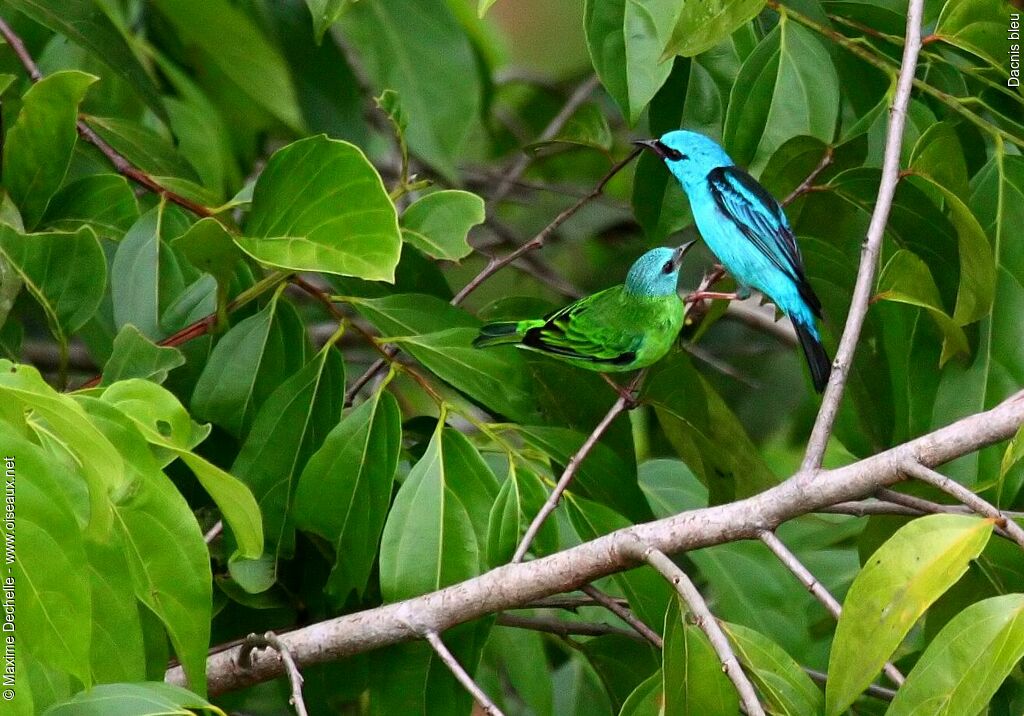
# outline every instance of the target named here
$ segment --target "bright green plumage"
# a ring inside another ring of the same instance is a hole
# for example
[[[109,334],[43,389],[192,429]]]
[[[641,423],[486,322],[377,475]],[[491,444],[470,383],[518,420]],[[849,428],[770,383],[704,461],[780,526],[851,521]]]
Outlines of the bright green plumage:
[[[676,340],[683,323],[684,305],[677,293],[678,268],[688,244],[675,250],[655,249],[644,254],[632,267],[625,283],[583,298],[542,318],[484,325],[474,345],[478,347],[507,344],[542,353],[586,369],[601,372],[624,372],[649,366],[663,357]]]

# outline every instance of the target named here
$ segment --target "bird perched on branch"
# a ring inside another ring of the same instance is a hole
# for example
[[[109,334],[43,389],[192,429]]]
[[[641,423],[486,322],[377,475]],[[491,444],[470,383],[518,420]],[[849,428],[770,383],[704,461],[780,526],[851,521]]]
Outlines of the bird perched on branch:
[[[483,326],[473,345],[479,348],[504,344],[510,344],[547,355],[586,369],[601,372],[624,372],[646,367],[661,359],[672,346],[682,327],[685,309],[677,290],[678,273],[684,255],[694,242],[690,241],[675,249],[657,248],[644,253],[630,268],[625,283],[582,298],[542,318],[492,323]]]
[[[795,236],[778,201],[744,170],[737,167],[722,148],[708,137],[689,131],[671,131],[659,139],[634,142],[660,156],[687,193],[697,227],[707,245],[739,285],[736,294],[706,292],[691,298],[747,298],[752,287],[766,296],[791,319],[808,364],[815,389],[820,393],[827,384],[831,369],[831,361],[823,347],[815,319],[821,317],[821,304],[806,278]]]

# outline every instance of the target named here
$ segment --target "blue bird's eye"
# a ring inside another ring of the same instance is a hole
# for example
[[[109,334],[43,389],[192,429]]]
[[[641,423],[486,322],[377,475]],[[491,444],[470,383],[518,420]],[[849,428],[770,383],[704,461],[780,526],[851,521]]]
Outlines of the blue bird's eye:
[[[658,150],[664,159],[672,161],[677,161],[689,158],[685,154],[659,141],[657,145]]]
[[[674,265],[671,259],[664,264],[662,268],[662,272],[667,275],[672,273],[674,269]]]

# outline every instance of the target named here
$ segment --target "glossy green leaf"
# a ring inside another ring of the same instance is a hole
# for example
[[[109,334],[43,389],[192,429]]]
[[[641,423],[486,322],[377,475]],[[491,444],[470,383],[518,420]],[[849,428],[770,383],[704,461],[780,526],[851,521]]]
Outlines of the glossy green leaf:
[[[411,204],[401,215],[402,238],[433,258],[458,261],[473,251],[466,240],[471,227],[484,223],[485,216],[483,199],[476,195],[462,190],[444,190],[429,194]]]
[[[991,65],[1006,74],[1008,69],[1007,56],[1008,45],[1007,38],[1009,22],[1009,9],[1005,3],[998,0],[952,0],[944,4],[934,32],[935,36],[956,47],[974,54],[988,61]]]
[[[950,358],[956,355],[967,355],[969,351],[967,340],[962,328],[944,311],[938,289],[927,265],[912,252],[901,249],[892,256],[883,268],[878,279],[876,298],[920,307],[926,309],[944,336],[943,351],[940,360],[940,367]]]
[[[200,50],[205,61],[212,63],[254,102],[294,130],[302,131],[304,124],[297,102],[293,81],[286,64],[278,48],[269,41],[249,14],[226,0],[205,0],[201,4],[187,0],[159,0],[153,4],[173,25],[179,34],[181,41]]]
[[[835,132],[839,109],[839,81],[829,53],[813,32],[792,21],[783,12],[777,27],[763,39],[752,54],[746,59],[733,87],[724,128],[725,145],[736,163],[762,168],[773,153],[792,137],[804,135],[816,137],[827,144],[831,143]]]
[[[299,479],[292,508],[297,527],[320,535],[335,547],[335,562],[325,588],[337,603],[343,603],[353,589],[360,598],[365,591],[376,556],[390,501],[401,442],[401,419],[398,405],[391,393],[381,390],[355,408],[328,434],[319,450],[311,456]]]
[[[283,381],[302,367],[307,350],[304,325],[292,306],[276,294],[263,309],[233,326],[224,334],[214,348],[201,373],[191,399],[191,409],[197,418],[215,423],[237,437],[245,437],[257,412],[269,396]]]
[[[111,268],[111,290],[114,324],[119,329],[128,324],[134,324],[144,336],[152,340],[158,340],[164,337],[160,324],[160,305],[161,273],[160,244],[161,229],[165,214],[164,205],[160,204],[140,217],[118,245]]]
[[[758,15],[765,4],[764,0],[742,0],[738,2],[730,2],[726,0],[714,0],[710,2],[698,0],[683,0],[680,11],[669,41],[665,50],[665,54],[676,54],[686,57],[692,57],[710,49],[726,38],[742,25]]]
[[[694,369],[687,358],[679,354],[662,361],[652,369],[644,385],[644,395],[653,406],[668,439],[679,455],[709,489],[713,505],[760,492],[777,483],[778,479],[767,466],[737,418],[717,393]],[[720,450],[721,440],[730,445],[730,451]]]
[[[34,367],[14,364],[0,359],[0,395],[23,408],[30,409],[46,420],[50,428],[75,456],[81,466],[81,473],[88,485],[90,506],[89,527],[94,536],[106,536],[112,523],[111,495],[120,492],[127,481],[126,466],[117,449],[92,423],[77,403],[71,398],[53,390]]]
[[[121,539],[112,539],[104,544],[89,540],[85,542],[92,597],[92,639],[90,655],[90,669],[96,682],[141,681],[146,678],[146,654],[138,603],[135,596]]]
[[[932,415],[932,426],[945,425],[969,414],[990,408],[1018,390],[1021,382],[1016,378],[1024,372],[1024,360],[1018,346],[1024,345],[1024,324],[1019,320],[1024,308],[1024,258],[1013,238],[1024,224],[1024,158],[998,153],[974,176],[969,204],[990,239],[996,268],[995,298],[990,315],[979,321],[979,342],[972,361],[969,365],[949,364],[942,376]],[[1000,447],[992,447],[964,457],[950,465],[948,474],[969,487],[998,475],[1003,452]],[[999,506],[1013,501],[1024,483],[1024,466],[1018,463],[987,497]]]
[[[712,714],[740,714],[738,697],[735,688],[722,669],[721,661],[703,632],[700,628],[681,617],[681,610],[685,610],[685,605],[680,604],[678,598],[673,598],[664,615],[662,679],[662,690],[664,697],[663,716],[702,716]]]
[[[585,103],[579,107],[551,139],[531,143],[525,147],[526,151],[538,152],[546,147],[587,147],[607,154],[612,148],[614,140],[608,121],[600,107],[593,103]]]
[[[661,716],[664,699],[662,688],[663,677],[660,669],[639,685],[635,689],[626,700],[619,712],[619,716]]]
[[[402,245],[395,210],[378,174],[359,148],[346,142],[315,136],[292,143],[272,156],[256,184],[251,214],[245,228],[245,236],[236,238],[237,245],[259,261],[282,268],[324,272],[392,282]]]
[[[58,233],[21,234],[6,224],[0,224],[0,253],[23,281],[25,287],[43,310],[51,330],[59,342],[64,343],[90,319],[100,305],[106,286],[106,262],[100,243],[92,230],[83,227],[74,233]]]
[[[650,567],[645,566],[610,577],[628,600],[631,608],[641,620],[648,624],[657,624],[661,619],[673,593],[670,585]],[[582,541],[589,541],[610,533],[630,526],[629,521],[609,508],[575,496],[567,491],[562,499],[573,527]]]
[[[85,49],[131,85],[151,110],[161,117],[166,116],[159,91],[148,73],[133,51],[125,36],[104,11],[91,0],[9,0],[8,5]]]
[[[113,342],[113,351],[103,370],[101,385],[106,386],[120,380],[135,378],[150,380],[156,383],[163,383],[170,371],[181,366],[186,362],[184,356],[178,348],[158,346],[147,338],[132,324],[126,324],[118,333]]]
[[[496,413],[519,421],[528,420],[535,413],[528,377],[521,354],[514,349],[479,350],[470,344],[479,331],[474,328],[453,328],[435,333],[391,339],[439,377],[468,396]]]
[[[924,611],[965,573],[970,561],[978,556],[992,534],[992,521],[964,515],[939,514],[915,519],[901,529],[875,552],[855,580],[846,597],[838,624],[830,657],[826,696],[827,714],[841,714],[870,683]]]
[[[66,184],[53,196],[48,205],[42,223],[51,228],[68,231],[78,230],[82,224],[88,225],[102,237],[118,241],[139,217],[138,201],[124,177],[112,174],[93,174]]]
[[[219,284],[226,287],[234,274],[237,264],[243,256],[222,223],[211,217],[202,219],[191,226],[188,231],[172,241],[171,245],[183,254],[193,266],[214,276]]]
[[[673,63],[662,56],[681,7],[677,0],[586,0],[584,24],[591,61],[602,83],[616,102],[631,125],[636,123],[641,113],[668,77]]]
[[[604,634],[588,640],[582,646],[582,651],[600,678],[612,703],[613,709],[620,709],[634,690],[653,673],[657,672],[661,659],[656,650],[648,643],[638,641],[621,634]]]
[[[423,455],[415,464],[399,490],[383,530],[380,553],[381,592],[385,600],[391,602],[426,593],[479,574],[489,511],[497,492],[496,481],[472,445],[458,432],[446,429],[440,421]]]
[[[318,43],[322,42],[324,34],[338,18],[352,0],[305,0],[313,20],[314,36]]]
[[[308,363],[274,390],[256,414],[252,427],[231,469],[231,473],[248,485],[259,504],[268,551],[276,556],[292,554],[294,533],[290,511],[295,485],[310,456],[319,449],[328,434],[340,420],[344,393],[344,369],[340,355],[330,340]]]
[[[494,568],[510,561],[531,519],[524,514],[523,503],[516,466],[511,462],[508,475],[500,488],[489,515],[486,551],[486,559],[488,566]]]
[[[379,330],[384,337],[406,336],[433,333],[456,327],[477,328],[481,325],[481,321],[464,311],[435,296],[423,294],[398,294],[379,298],[344,298]]]
[[[16,548],[13,570],[8,566],[5,575],[14,578],[17,588],[17,634],[27,651],[46,665],[72,674],[87,685],[91,682],[89,659],[91,630],[91,592],[82,535],[77,521],[64,493],[76,479],[60,462],[51,458],[5,423],[0,421],[0,431],[6,456],[5,469],[8,475],[16,474],[17,514]],[[14,539],[15,534],[9,530],[5,534]]]
[[[998,688],[1024,656],[1024,594],[1010,594],[983,600],[969,606],[949,621],[927,648],[901,687],[887,712],[887,716],[904,716],[927,714],[937,716],[984,713]]]
[[[1014,465],[1024,458],[1024,426],[1022,426],[1011,440],[1007,447],[1000,465],[999,473],[1001,478],[1005,476]]]
[[[116,530],[123,544],[136,596],[162,623],[191,684],[197,691],[205,692],[205,666],[212,614],[212,577],[208,550],[192,510],[173,482],[163,473],[134,421],[113,405],[99,399],[83,396],[78,399],[88,412],[92,422],[118,449],[132,473],[131,489],[120,494],[114,506]],[[155,384],[137,381],[160,390]]]
[[[722,623],[722,627],[730,641],[738,660],[760,695],[768,713],[781,716],[798,716],[820,714],[824,707],[824,697],[820,690],[792,657],[773,641],[759,632],[736,624]]]
[[[102,684],[89,690],[80,692],[71,699],[60,704],[55,704],[45,711],[45,716],[163,716],[192,714],[197,712],[217,716],[226,716],[224,711],[184,688],[161,682],[144,682],[140,683],[124,683]]]
[[[114,117],[102,117],[88,116],[86,120],[90,127],[103,139],[133,164],[154,177],[163,178],[175,177],[192,182],[198,182],[199,177],[189,163],[181,157],[177,150],[167,137],[136,122]]]
[[[441,0],[390,0],[386,2],[354,3],[345,16],[341,25],[345,36],[357,52],[374,88],[379,91],[390,89],[397,91],[408,120],[406,139],[412,152],[445,174],[453,175],[464,142],[477,119],[481,103],[481,88],[476,61],[469,40],[447,4]]]
[[[965,197],[969,196],[968,183],[968,172],[963,148],[957,135],[954,122],[948,121],[938,122],[927,128],[914,145],[910,160],[910,170],[928,176],[936,183],[944,187],[958,197]]]

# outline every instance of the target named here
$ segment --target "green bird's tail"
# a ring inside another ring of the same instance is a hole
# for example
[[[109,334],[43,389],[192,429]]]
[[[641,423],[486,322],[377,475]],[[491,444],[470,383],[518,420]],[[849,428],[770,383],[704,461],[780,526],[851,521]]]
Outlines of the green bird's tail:
[[[482,327],[479,334],[474,340],[472,345],[477,348],[487,347],[495,345],[518,343],[522,337],[519,328],[520,322],[516,321],[510,322],[499,322],[487,324]]]

